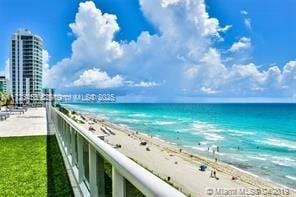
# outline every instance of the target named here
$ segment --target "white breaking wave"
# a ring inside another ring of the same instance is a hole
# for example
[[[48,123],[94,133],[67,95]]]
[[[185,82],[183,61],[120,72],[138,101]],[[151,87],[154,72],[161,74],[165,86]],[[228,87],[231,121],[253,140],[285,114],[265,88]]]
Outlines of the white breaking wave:
[[[154,138],[158,139],[159,141],[166,142],[166,141],[162,139],[159,135],[155,135]]]
[[[259,156],[266,157],[271,157],[271,155],[267,154],[261,154],[263,153],[259,154]]]
[[[288,157],[285,157],[275,156],[273,157],[272,158],[272,163],[283,166],[290,167],[296,167],[296,161]]]
[[[124,124],[119,124],[119,126],[123,128],[130,129],[128,125]]]
[[[244,157],[245,158],[239,157],[237,154],[234,158],[233,156],[233,159],[241,162],[245,162],[250,161]]]
[[[136,114],[131,114],[127,116],[134,117],[151,117],[149,115],[142,113],[134,113]]]
[[[201,141],[200,144],[202,145],[206,145],[210,143],[209,141]]]
[[[254,135],[255,133],[254,132],[246,131],[242,131],[229,129],[226,131],[230,134],[228,135],[237,136],[241,136],[250,135]]]
[[[133,119],[117,118],[115,119],[118,121],[128,123],[136,123],[141,122],[141,120]]]
[[[183,147],[192,149],[200,151],[207,151],[207,148],[205,147],[201,147],[197,146],[199,147],[195,146],[185,145]]]
[[[248,156],[249,158],[263,161],[266,161],[267,159],[262,157],[254,156]]]
[[[285,177],[292,180],[296,181],[296,177],[290,176],[291,175],[286,175]]]
[[[215,125],[199,121],[194,121],[193,125],[192,123],[192,129],[196,132],[192,132],[193,135],[200,135],[200,134],[204,135],[205,139],[210,141],[214,141],[223,140],[224,138],[223,136],[216,134],[225,130],[216,127]]]
[[[176,123],[172,121],[171,121],[153,121],[152,124],[157,125],[171,125]]]
[[[283,147],[291,149],[295,149],[296,151],[296,143],[291,141],[280,139],[272,138],[268,138],[267,140],[262,143],[264,143],[272,146]]]
[[[192,125],[193,129],[200,132],[206,132],[210,131],[215,132],[219,132],[223,130],[219,129],[215,126],[214,125],[199,121],[194,121],[194,123]]]
[[[188,128],[180,128],[176,130],[178,131],[176,132],[183,133],[188,133],[192,130]]]
[[[199,151],[207,151],[207,148],[205,147],[199,147],[195,146],[191,148]]]
[[[205,139],[212,141],[224,140],[223,139],[225,138],[222,136],[218,135],[214,133],[203,133],[205,137]]]
[[[114,115],[115,114],[119,114],[123,112],[116,110],[111,110],[107,112],[102,112],[104,113],[108,113]]]

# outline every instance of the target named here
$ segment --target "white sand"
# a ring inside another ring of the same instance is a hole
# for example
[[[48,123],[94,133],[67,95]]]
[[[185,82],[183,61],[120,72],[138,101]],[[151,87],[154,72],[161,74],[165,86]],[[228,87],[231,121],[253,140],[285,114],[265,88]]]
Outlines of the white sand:
[[[245,191],[251,193],[251,189],[257,189],[275,191],[272,189],[282,188],[281,186],[271,183],[237,169],[224,163],[214,161],[207,158],[190,154],[183,151],[180,153],[178,148],[154,138],[119,127],[108,122],[97,119],[97,123],[91,126],[97,131],[93,132],[99,135],[105,135],[105,141],[115,147],[116,144],[120,144],[123,147],[116,149],[131,158],[144,167],[161,178],[165,179],[169,176],[171,178],[170,182],[176,187],[186,194],[193,196],[216,196],[212,194],[210,195],[207,193],[213,191],[210,189],[224,189],[224,193],[231,190],[234,192],[240,192],[240,189]],[[106,135],[99,129],[106,127],[111,128],[115,135]],[[210,173],[214,168],[217,172],[217,177],[220,179],[210,178]],[[208,167],[205,172],[199,171],[200,164],[206,164]],[[290,195],[273,195],[276,196],[296,196],[290,189]],[[149,143],[145,146],[140,145],[141,140]],[[88,129],[90,125],[86,124],[83,125]],[[147,151],[145,147],[149,147],[151,151]],[[233,176],[237,177],[237,180],[232,180]],[[254,196],[265,196],[263,195],[251,195]],[[237,193],[237,196],[244,196]],[[87,117],[88,120],[94,118]],[[269,194],[268,196],[273,196]]]

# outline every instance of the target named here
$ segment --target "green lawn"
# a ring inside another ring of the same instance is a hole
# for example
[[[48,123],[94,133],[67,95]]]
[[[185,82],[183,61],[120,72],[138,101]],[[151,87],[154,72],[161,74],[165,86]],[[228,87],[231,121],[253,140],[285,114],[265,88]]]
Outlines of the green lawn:
[[[63,161],[55,136],[37,136],[35,137],[18,137],[0,138],[0,196],[73,196],[72,190],[69,182]]]

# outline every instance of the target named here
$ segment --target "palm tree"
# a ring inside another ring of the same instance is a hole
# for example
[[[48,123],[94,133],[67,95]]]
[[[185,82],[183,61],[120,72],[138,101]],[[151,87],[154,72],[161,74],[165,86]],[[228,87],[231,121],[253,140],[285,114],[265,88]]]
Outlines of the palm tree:
[[[10,95],[8,95],[6,102],[6,106],[14,104],[13,97]]]
[[[2,106],[5,106],[13,104],[13,100],[11,96],[12,95],[7,94],[3,92],[0,92],[0,110]]]
[[[0,92],[0,111],[3,104],[4,100],[4,93],[2,92]]]

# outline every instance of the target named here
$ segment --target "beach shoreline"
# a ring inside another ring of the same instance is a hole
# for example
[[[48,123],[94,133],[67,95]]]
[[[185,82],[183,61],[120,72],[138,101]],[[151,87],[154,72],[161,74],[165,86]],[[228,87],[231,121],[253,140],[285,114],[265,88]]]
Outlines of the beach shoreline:
[[[185,166],[185,170],[189,167],[193,168],[199,174],[206,174],[210,175],[209,171],[217,171],[219,178],[219,184],[212,183],[212,179],[208,176],[204,176],[200,177],[196,175],[195,177],[189,178],[189,181],[195,178],[201,178],[203,182],[209,181],[209,188],[232,188],[242,189],[240,188],[249,189],[260,189],[257,191],[271,191],[275,192],[280,191],[289,191],[290,195],[284,194],[280,195],[274,192],[274,196],[295,196],[295,190],[279,184],[264,179],[254,174],[227,163],[220,161],[216,162],[215,160],[199,154],[190,152],[183,149],[180,152],[180,147],[167,141],[154,136],[150,136],[144,133],[132,130],[113,123],[112,122],[96,115],[82,111],[76,111],[78,116],[82,115],[85,119],[85,124],[81,124],[88,129],[90,126],[94,128],[94,133],[98,135],[105,135],[104,141],[118,149],[118,150],[138,163],[156,175],[163,179],[165,179],[171,175],[174,171],[170,173],[164,172],[152,165],[147,164],[146,160],[142,158],[144,156],[134,152],[135,144],[141,148],[139,144],[143,141],[147,142],[147,147],[150,147],[153,153],[162,155],[158,159],[162,160],[171,159],[170,157],[174,157],[177,163],[179,169],[180,168]],[[206,187],[194,188],[194,184],[190,187],[186,182],[182,184],[182,180],[173,179],[173,176],[172,179],[168,181],[187,195],[196,196],[207,196]],[[115,132],[115,136],[104,134],[101,129],[106,127]],[[198,167],[203,164],[209,168],[204,172],[199,172]],[[127,142],[124,145],[123,141],[128,141],[134,139],[130,146]],[[125,148],[119,148],[115,146],[120,144]],[[92,125],[88,124],[89,120],[95,123]],[[116,135],[120,135],[120,139],[116,139]],[[185,162],[184,166],[180,161]],[[235,181],[230,179],[235,178]],[[157,148],[160,152],[156,150]],[[160,153],[165,152],[164,154]]]

